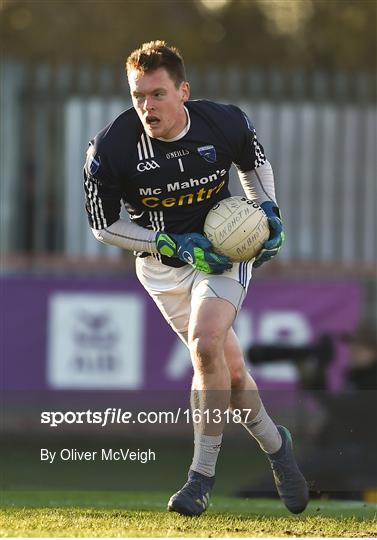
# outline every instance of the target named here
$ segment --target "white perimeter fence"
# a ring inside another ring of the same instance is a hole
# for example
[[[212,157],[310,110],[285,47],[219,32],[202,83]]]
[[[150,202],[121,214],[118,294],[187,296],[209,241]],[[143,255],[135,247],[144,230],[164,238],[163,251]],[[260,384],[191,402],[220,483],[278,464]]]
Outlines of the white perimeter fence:
[[[376,180],[377,176],[376,157],[376,105],[373,78],[367,74],[329,76],[319,73],[313,75],[247,72],[209,69],[203,74],[192,69],[191,78],[194,98],[204,97],[219,101],[236,103],[248,113],[275,171],[279,204],[283,211],[287,240],[280,257],[286,261],[302,261],[369,264],[376,260]],[[73,68],[63,65],[56,70],[47,66],[27,67],[8,61],[2,65],[0,150],[1,168],[1,244],[3,253],[46,253],[85,256],[105,255],[109,257],[120,257],[119,250],[101,244],[94,240],[87,225],[83,201],[82,168],[89,139],[119,113],[130,105],[125,82],[117,70],[109,68]],[[231,184],[233,193],[241,192],[233,170]]]

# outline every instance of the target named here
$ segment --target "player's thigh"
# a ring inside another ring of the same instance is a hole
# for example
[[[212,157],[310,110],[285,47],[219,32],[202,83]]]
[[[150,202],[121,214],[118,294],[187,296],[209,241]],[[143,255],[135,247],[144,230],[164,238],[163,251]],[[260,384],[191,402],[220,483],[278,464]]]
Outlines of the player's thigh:
[[[162,264],[151,257],[147,257],[149,258],[136,260],[136,273],[139,280],[148,293],[154,301],[167,322],[187,346],[187,336],[191,307],[191,291],[195,270],[188,266],[180,268],[172,268]]]
[[[228,358],[230,368],[239,372],[244,364],[242,352],[237,339],[231,327],[236,316],[244,300],[251,277],[252,263],[246,263],[234,264],[232,269],[220,275],[207,275],[200,273],[196,276],[193,288],[191,304],[191,312],[189,330],[189,344],[199,337],[211,344],[211,342],[220,344]]]
[[[210,354],[223,349],[228,332],[234,320],[236,313],[234,306],[227,301],[221,298],[205,297],[196,296],[194,292],[191,303],[191,312],[189,322],[188,334],[190,347],[200,347],[202,354]]]
[[[234,308],[237,315],[247,294],[248,287],[252,276],[252,261],[246,262],[234,263],[232,268],[219,275],[210,275],[199,272],[195,277],[192,296],[192,303],[199,299],[210,298],[218,298],[228,301]]]

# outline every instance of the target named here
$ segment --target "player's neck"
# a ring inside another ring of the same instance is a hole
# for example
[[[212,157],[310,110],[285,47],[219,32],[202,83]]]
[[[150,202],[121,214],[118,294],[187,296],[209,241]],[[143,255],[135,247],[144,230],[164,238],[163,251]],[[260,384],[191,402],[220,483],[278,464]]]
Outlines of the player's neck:
[[[191,122],[189,113],[186,107],[184,107],[184,110],[185,116],[183,120],[182,124],[177,127],[177,133],[171,137],[167,138],[158,137],[159,140],[166,142],[173,142],[178,140],[184,137],[189,130],[190,128]],[[181,128],[181,127],[183,123],[183,128]]]

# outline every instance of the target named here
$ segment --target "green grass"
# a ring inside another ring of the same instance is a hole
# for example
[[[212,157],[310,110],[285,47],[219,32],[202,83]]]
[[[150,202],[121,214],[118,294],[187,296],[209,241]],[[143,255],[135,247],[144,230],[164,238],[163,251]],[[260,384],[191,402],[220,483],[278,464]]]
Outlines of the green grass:
[[[166,503],[169,497],[169,493],[158,493],[50,491],[3,491],[1,499],[1,515],[0,536],[5,537],[15,536],[31,537],[216,537],[300,536],[377,537],[376,505],[359,502],[313,501],[302,516],[291,516],[279,501],[262,499],[245,500],[214,496],[211,508],[199,518],[186,518],[166,511]]]

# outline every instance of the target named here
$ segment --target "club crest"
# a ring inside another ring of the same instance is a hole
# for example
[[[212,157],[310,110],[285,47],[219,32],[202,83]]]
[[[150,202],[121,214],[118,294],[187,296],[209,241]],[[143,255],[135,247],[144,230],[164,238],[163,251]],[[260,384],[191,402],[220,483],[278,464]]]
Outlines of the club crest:
[[[200,147],[197,149],[200,156],[204,158],[207,162],[211,163],[215,163],[217,159],[216,150],[214,146],[212,145],[208,145],[206,146]]]

